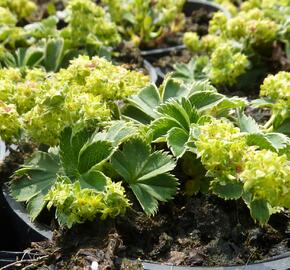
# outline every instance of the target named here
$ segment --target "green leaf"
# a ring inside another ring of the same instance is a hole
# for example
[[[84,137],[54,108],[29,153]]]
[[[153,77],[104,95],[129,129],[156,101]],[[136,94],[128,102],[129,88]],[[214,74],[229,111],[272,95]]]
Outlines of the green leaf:
[[[177,127],[182,129],[188,133],[189,132],[191,123],[197,122],[199,118],[199,115],[195,107],[192,107],[191,103],[187,99],[183,98],[179,101],[175,99],[171,99],[165,103],[160,105],[157,110],[161,117],[153,121],[150,126],[150,130],[152,130],[153,136],[153,140],[166,135],[172,128]]]
[[[46,71],[57,71],[60,64],[62,55],[63,55],[64,41],[62,38],[57,38],[59,39],[53,39],[48,41],[46,45],[44,59],[44,65],[46,69]]]
[[[266,149],[277,152],[289,146],[290,144],[290,140],[287,136],[280,133],[265,133],[267,134],[259,133],[253,133],[248,135],[247,136],[247,144],[250,145],[254,145],[259,146],[260,149]]]
[[[268,221],[270,217],[270,211],[268,203],[265,200],[261,199],[254,199],[250,204],[250,209],[251,215],[254,219],[259,221],[262,224],[266,224]]]
[[[50,153],[40,152],[36,152],[33,156],[22,168],[18,170],[14,173],[13,178],[11,185],[11,193],[14,198],[18,201],[23,201],[28,203],[28,210],[32,218],[36,218],[45,205],[44,197],[55,182],[58,174],[60,174],[60,164],[58,156]]]
[[[247,143],[250,146],[257,146],[261,149],[267,149],[272,151],[276,151],[275,147],[272,144],[268,138],[262,133],[254,133],[246,135]]]
[[[39,64],[40,64],[43,59],[44,55],[43,51],[39,50],[35,50],[33,51],[27,56],[26,61],[26,66],[30,67],[31,68],[38,65]]]
[[[290,145],[290,139],[286,135],[279,133],[268,133],[264,135],[271,143],[274,148],[278,151],[287,147]]]
[[[162,96],[162,101],[165,102],[169,99],[172,98],[186,97],[189,91],[180,81],[172,79],[173,78],[169,78],[164,82]]]
[[[157,109],[157,110],[162,116],[171,118],[176,120],[184,129],[189,131],[190,125],[190,118],[189,116],[191,108],[191,104],[187,100],[183,99],[182,103],[181,103],[176,100],[172,99],[167,102],[163,104],[160,105]]]
[[[112,157],[112,163],[113,167],[124,179],[129,185],[143,209],[147,215],[152,215],[157,211],[158,205],[158,201],[168,201],[176,193],[178,184],[176,178],[167,172],[172,170],[176,165],[174,159],[169,155],[163,152],[158,151],[151,154],[149,145],[141,139],[135,138],[124,144],[122,151],[118,150]]]
[[[287,43],[286,41],[286,54],[289,61],[290,59],[290,38]]]
[[[94,189],[101,192],[105,190],[105,186],[107,185],[107,177],[100,171],[93,168],[94,169],[92,169],[84,174],[81,175],[79,181],[82,189],[83,188],[87,188]]]
[[[216,179],[211,182],[211,189],[213,192],[214,193],[220,197],[226,199],[238,199],[242,196],[243,192],[243,183],[239,181],[234,180],[224,179],[221,181],[220,179]]]
[[[78,170],[79,154],[82,148],[90,137],[91,135],[92,134],[85,129],[83,129],[73,132],[72,128],[68,127],[66,127],[62,132],[60,138],[60,152],[61,162],[65,172],[68,177],[73,178],[78,176]]]
[[[275,128],[275,131],[282,133],[288,136],[290,136],[290,118],[288,118],[282,122],[279,126]]]
[[[159,92],[155,85],[151,85],[149,86],[144,88],[140,91],[138,95],[134,96],[133,96],[128,100],[130,104],[135,106],[135,107],[139,109],[153,119],[154,119],[158,116],[155,110],[157,107],[161,102]],[[131,117],[134,119],[134,116]]]
[[[80,152],[78,160],[78,171],[82,174],[87,172],[93,167],[108,159],[112,154],[114,150],[114,147],[113,147],[111,142],[107,141],[97,141],[92,143],[88,143],[84,145]]]
[[[112,142],[113,145],[116,146],[118,145],[128,138],[134,135],[138,132],[138,128],[130,123],[123,121],[114,121],[107,131],[106,130],[104,139],[108,141]]]
[[[192,105],[193,106],[197,108],[199,110],[204,110],[212,108],[218,104],[219,103],[224,99],[224,96],[221,94],[211,91],[202,91],[198,92],[195,92],[191,95],[189,99]]]
[[[238,124],[240,128],[241,132],[254,133],[259,133],[260,131],[259,125],[256,122],[251,116],[246,116],[243,112],[238,115]]]
[[[269,107],[269,108],[273,107],[273,106],[275,103],[275,101],[270,98],[264,97],[263,98],[257,99],[252,101],[251,104],[253,107],[260,108]]]
[[[45,197],[51,187],[50,186],[48,187],[37,194],[28,201],[27,205],[27,209],[32,220],[35,220],[37,217],[39,215],[46,205]]]
[[[188,141],[189,137],[189,133],[179,128],[172,128],[168,133],[167,142],[168,146],[171,150],[174,156],[179,158],[180,157],[183,155],[186,149],[186,144]]]
[[[216,106],[214,106],[217,111],[221,111],[238,108],[243,108],[249,103],[243,98],[233,97],[229,98],[225,96],[224,97],[224,98],[220,100]]]
[[[142,124],[150,124],[150,122],[154,119],[140,109],[132,105],[128,105],[123,109],[122,114],[122,116],[126,119],[127,117],[127,119],[136,121]]]

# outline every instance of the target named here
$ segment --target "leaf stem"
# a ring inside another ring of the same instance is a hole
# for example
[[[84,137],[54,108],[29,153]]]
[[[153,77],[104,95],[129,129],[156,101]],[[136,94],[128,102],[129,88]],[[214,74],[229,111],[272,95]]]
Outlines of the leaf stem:
[[[276,114],[272,114],[268,121],[267,121],[263,127],[263,129],[267,130],[268,131],[272,129],[272,125],[276,117]]]

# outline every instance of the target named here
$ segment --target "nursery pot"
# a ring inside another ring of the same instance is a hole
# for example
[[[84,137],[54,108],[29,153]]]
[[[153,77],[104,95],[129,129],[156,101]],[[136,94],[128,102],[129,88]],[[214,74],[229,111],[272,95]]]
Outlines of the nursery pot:
[[[231,16],[228,10],[217,4],[203,0],[187,0],[184,5],[183,9],[183,13],[188,17],[193,13],[191,12],[201,9],[201,8],[209,12],[216,12],[220,11],[224,13],[226,17],[230,18]],[[176,46],[170,46],[166,48],[155,49],[147,50],[142,50],[141,53],[142,56],[147,57],[153,56],[158,57],[165,55],[171,52],[178,51],[185,49],[185,45],[180,45]]]
[[[11,217],[11,226],[16,227],[19,241],[24,241],[27,245],[31,242],[47,240],[52,239],[52,231],[45,226],[36,222],[31,222],[28,214],[25,208],[21,203],[17,202],[9,195],[9,191],[7,185],[3,185],[1,194],[2,198],[2,204],[4,204]],[[151,263],[143,262],[144,270],[285,270],[290,269],[290,251],[281,255],[273,257],[263,261],[247,265],[214,267],[189,267],[183,266],[163,265],[156,263]],[[16,260],[25,253],[17,252],[5,252],[0,252],[0,267],[6,264],[6,265]],[[26,256],[39,256],[36,254],[29,254]]]
[[[23,204],[14,200],[9,193],[9,189],[7,184],[3,184],[1,188],[1,208],[6,218],[9,223],[9,231],[6,232],[7,236],[12,239],[10,240],[16,239],[17,242],[15,246],[20,250],[25,248],[30,245],[31,242],[35,242],[47,240],[52,238],[52,231],[46,226],[37,222],[32,222]],[[0,233],[5,233],[4,231]]]

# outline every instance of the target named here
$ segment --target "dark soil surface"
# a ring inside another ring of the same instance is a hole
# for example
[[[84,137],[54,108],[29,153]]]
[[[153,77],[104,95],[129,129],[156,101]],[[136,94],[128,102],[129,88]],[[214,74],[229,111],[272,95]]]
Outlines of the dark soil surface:
[[[240,201],[225,201],[214,196],[200,194],[190,198],[179,196],[171,203],[161,206],[157,216],[149,218],[141,211],[129,210],[125,216],[113,221],[97,222],[74,226],[72,230],[56,231],[53,242],[33,243],[32,248],[43,254],[45,259],[32,264],[30,269],[88,269],[93,261],[97,261],[100,269],[140,269],[140,260],[178,265],[197,266],[210,266],[244,264],[261,260],[290,251],[290,232],[288,226],[290,213],[286,211],[272,216],[268,225],[261,227],[253,222],[245,205]],[[133,263],[127,259],[137,259]],[[45,266],[51,268],[40,268]]]

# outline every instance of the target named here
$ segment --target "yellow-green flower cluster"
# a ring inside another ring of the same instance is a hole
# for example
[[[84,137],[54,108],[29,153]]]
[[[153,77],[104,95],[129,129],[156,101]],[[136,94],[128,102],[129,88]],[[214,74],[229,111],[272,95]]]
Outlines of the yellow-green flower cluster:
[[[209,76],[214,84],[220,84],[224,83],[229,85],[233,85],[238,77],[244,73],[249,64],[247,57],[243,54],[239,52],[235,52],[234,48],[228,44],[223,44],[214,51],[211,56],[210,61],[210,69]]]
[[[277,209],[283,207],[290,208],[290,165],[286,155],[281,155],[272,151],[263,149],[261,150],[254,146],[247,146],[246,134],[243,133],[230,122],[224,119],[212,119],[211,121],[199,127],[195,143],[197,151],[197,154],[205,168],[208,171],[207,176],[212,177],[211,187],[218,186],[217,190],[213,188],[213,191],[222,197],[227,198],[230,191],[243,189],[237,194],[240,196],[244,193],[246,202],[252,211],[257,211],[251,208],[251,202],[256,201],[263,201],[272,208]],[[254,218],[258,217],[257,213],[252,213]],[[266,222],[267,219],[261,219],[260,222]]]
[[[234,1],[232,0],[215,0],[215,2],[216,2],[228,10],[232,15],[236,15],[238,13],[238,9],[234,3]]]
[[[37,7],[35,3],[33,1],[27,0],[0,0],[0,7],[8,8],[12,13],[13,13],[20,19],[29,17],[32,13],[36,11]]]
[[[263,96],[267,96],[272,98],[276,100],[288,100],[290,97],[290,72],[282,71],[274,75],[270,75],[266,78],[261,86],[260,95]]]
[[[275,75],[268,75],[265,79],[263,83],[260,88],[260,96],[268,97],[272,99],[273,103],[271,106],[272,109],[274,114],[279,114],[283,119],[286,114],[287,116],[290,106],[290,72],[281,71]]]
[[[257,150],[248,152],[246,156],[246,161],[244,169],[239,178],[244,182],[244,190],[252,194],[253,199],[263,199],[269,202],[272,207],[285,207],[290,208],[290,166],[288,161],[286,155],[279,156],[277,153],[267,150]]]
[[[5,141],[9,141],[20,132],[20,128],[19,116],[14,105],[12,104],[6,104],[0,100],[0,138]]]
[[[231,18],[227,18],[222,12],[215,13],[209,24],[209,34],[200,38],[196,33],[189,32],[184,35],[183,41],[189,50],[196,54],[203,55],[208,55],[210,60],[205,71],[214,84],[224,84],[233,85],[236,81],[238,77],[245,73],[250,68],[255,65],[256,59],[261,59],[264,54],[272,50],[273,43],[278,40],[288,40],[288,32],[290,33],[289,24],[278,21],[271,17],[263,6],[270,7],[270,5],[256,3],[255,0],[251,0],[253,9],[244,9]],[[287,18],[286,13],[283,18]]]
[[[50,74],[38,69],[28,70],[21,73],[19,69],[4,69],[0,70],[0,99],[7,104],[12,104],[15,108],[21,119],[22,128],[28,137],[39,143],[51,145],[56,145],[61,131],[65,126],[81,122],[87,125],[92,125],[97,121],[108,120],[112,117],[109,103],[115,100],[123,99],[137,92],[149,83],[149,78],[141,73],[134,71],[129,71],[120,66],[116,66],[104,59],[96,57],[90,60],[88,56],[81,56],[72,61],[70,66],[66,69],[62,69],[58,73]],[[0,135],[6,138],[8,135],[4,133],[6,129],[1,129]],[[13,125],[12,121],[9,125]]]
[[[256,8],[262,10],[267,16],[268,17],[279,23],[283,24],[283,23],[287,22],[287,17],[289,17],[290,11],[290,1],[288,0],[249,0],[242,3],[241,2],[240,10],[242,11],[246,11],[246,12]]]
[[[125,189],[121,186],[121,182],[115,183],[108,179],[104,192],[99,192],[93,189],[86,188],[82,189],[78,181],[71,183],[69,179],[65,177],[59,177],[54,185],[45,197],[48,202],[47,208],[51,208],[52,206],[56,208],[56,216],[60,224],[69,228],[70,228],[77,223],[82,223],[88,220],[91,221],[95,219],[99,216],[103,220],[109,217],[114,218],[119,215],[124,214],[130,205],[129,201],[126,197],[125,193]]]
[[[207,170],[209,175],[215,178],[218,177],[226,177],[230,179],[236,178],[238,173],[241,171],[244,165],[244,153],[246,145],[246,141],[238,128],[234,127],[232,123],[225,120],[220,120],[214,119],[209,123],[199,127],[200,134],[196,142],[197,150],[202,162]]]
[[[67,10],[69,14],[68,19],[68,26],[62,30],[62,35],[65,39],[68,46],[75,48],[78,48],[90,45],[96,48],[100,48],[102,46],[113,46],[118,44],[121,40],[119,34],[118,34],[116,25],[112,22],[106,13],[103,8],[97,5],[91,0],[70,0]]]

